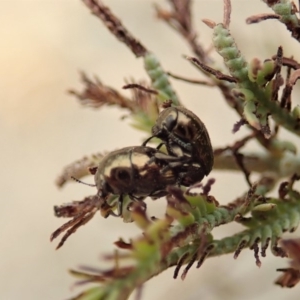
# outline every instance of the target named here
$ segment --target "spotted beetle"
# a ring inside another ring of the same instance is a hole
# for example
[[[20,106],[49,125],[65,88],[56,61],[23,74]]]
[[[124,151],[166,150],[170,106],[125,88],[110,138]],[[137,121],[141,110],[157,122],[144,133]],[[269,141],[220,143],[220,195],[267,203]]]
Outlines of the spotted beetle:
[[[154,199],[167,195],[166,189],[167,185],[175,185],[178,177],[176,166],[175,168],[167,167],[170,164],[169,159],[165,160],[163,155],[165,154],[154,148],[143,146],[133,146],[131,147],[127,147],[111,152],[102,159],[95,173],[95,181],[99,197],[104,198],[111,194],[119,196],[118,201],[118,217],[122,212],[123,195],[128,195],[133,201],[139,201],[148,196]],[[166,172],[162,172],[160,171],[166,167]]]
[[[104,217],[111,215],[119,217],[122,213],[123,196],[128,195],[132,201],[142,201],[148,196],[154,199],[167,195],[167,186],[176,184],[178,176],[176,167],[167,167],[172,160],[168,157],[164,159],[165,154],[161,152],[157,149],[144,146],[134,146],[123,148],[109,153],[103,157],[97,168],[91,168],[91,172],[95,177],[95,185],[98,190],[97,195],[87,197],[81,201],[75,201],[59,206],[54,207],[56,217],[62,217],[73,218],[61,226],[51,234],[51,241],[57,237],[63,232],[66,231],[58,245],[57,249],[61,247],[71,234],[72,234],[81,226],[87,223],[99,209]],[[114,195],[118,197],[118,214],[114,213],[107,201],[108,197],[113,197]],[[144,202],[140,202],[145,207]],[[164,173],[161,169],[165,169]]]
[[[183,107],[178,107],[172,106],[165,109],[160,113],[152,130],[152,136],[143,143],[143,147],[154,137],[160,138],[163,142],[156,148],[159,149],[164,143],[166,146],[168,154],[163,155],[160,153],[156,153],[156,158],[168,160],[169,158],[170,162],[166,168],[181,168],[181,172],[179,172],[179,177],[178,182],[183,185],[188,186],[202,180],[204,176],[208,175],[212,169],[214,161],[213,151],[208,133],[206,128],[202,121],[191,111]]]

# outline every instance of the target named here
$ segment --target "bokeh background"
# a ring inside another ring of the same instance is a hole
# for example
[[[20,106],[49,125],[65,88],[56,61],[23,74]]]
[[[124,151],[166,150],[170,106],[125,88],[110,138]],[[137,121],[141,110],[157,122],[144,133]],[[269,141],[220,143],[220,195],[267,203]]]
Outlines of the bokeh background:
[[[58,241],[49,242],[50,234],[66,220],[54,218],[53,205],[81,199],[85,196],[95,194],[95,189],[72,182],[59,191],[54,184],[55,179],[65,165],[88,154],[140,144],[145,135],[131,128],[128,120],[120,120],[126,113],[112,107],[95,110],[82,107],[75,98],[65,92],[70,88],[82,89],[78,71],[83,70],[90,75],[96,75],[105,83],[112,86],[129,95],[128,91],[122,91],[125,78],[148,79],[141,60],[136,59],[128,49],[111,35],[98,19],[92,16],[80,0],[6,0],[0,2],[0,110],[1,162],[0,257],[0,299],[65,299],[80,292],[80,288],[74,287],[75,279],[68,275],[67,270],[81,265],[104,266],[100,256],[114,250],[112,243],[120,237],[129,238],[140,233],[133,224],[123,224],[121,219],[96,217],[68,240],[64,247],[56,252],[55,247]],[[245,250],[236,261],[230,255],[207,260],[201,269],[192,268],[184,282],[172,279],[172,269],[152,280],[143,287],[143,300],[172,298],[193,300],[200,299],[212,300],[217,299],[299,299],[299,287],[286,291],[272,284],[277,275],[275,268],[288,266],[284,259],[274,258],[269,251],[260,269],[256,267],[252,252]],[[130,31],[158,56],[166,69],[178,74],[194,78],[203,78],[199,72],[182,58],[182,54],[190,54],[189,48],[180,37],[155,17],[152,0],[106,0],[106,2],[121,19]],[[278,46],[283,44],[286,55],[299,56],[299,45],[292,39],[283,26],[274,20],[251,26],[245,24],[245,18],[253,14],[271,11],[260,1],[234,0],[233,6],[231,29],[241,50],[248,59],[255,57],[263,59],[275,54]],[[239,119],[225,104],[219,93],[208,87],[191,85],[172,80],[174,86],[185,105],[198,114],[205,123],[210,133],[214,147],[227,145],[246,133],[244,129],[234,137],[231,132],[232,126]],[[200,21],[204,18],[222,22],[223,4],[221,0],[194,1],[194,20],[203,44],[209,49],[212,31]],[[217,179],[212,192],[221,203],[226,203],[242,193],[247,187],[242,174],[213,171],[209,176]],[[165,200],[147,201],[150,214],[158,216],[164,212]],[[237,224],[216,229],[216,238],[228,235],[241,229]],[[258,149],[257,145],[251,144],[249,148]],[[94,181],[92,176],[85,181]],[[157,0],[161,5],[167,2]]]

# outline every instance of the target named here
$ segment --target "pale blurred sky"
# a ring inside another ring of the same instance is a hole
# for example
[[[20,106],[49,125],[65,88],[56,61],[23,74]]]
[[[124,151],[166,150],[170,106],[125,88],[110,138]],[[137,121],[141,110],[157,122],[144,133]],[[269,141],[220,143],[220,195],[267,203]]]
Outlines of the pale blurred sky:
[[[96,74],[105,83],[121,90],[125,78],[147,78],[143,68],[142,60],[137,60],[125,46],[119,43],[79,0],[23,0],[2,1],[0,3],[0,97],[1,173],[0,250],[0,298],[6,300],[65,299],[81,291],[71,287],[75,280],[67,274],[67,269],[82,265],[103,266],[99,255],[114,250],[112,242],[121,237],[132,237],[139,233],[133,224],[123,224],[121,219],[96,217],[68,240],[62,249],[55,251],[56,242],[49,243],[50,234],[65,221],[55,218],[53,214],[53,205],[81,199],[96,192],[92,188],[74,183],[58,191],[53,182],[63,166],[87,154],[139,144],[145,135],[132,129],[127,122],[119,119],[125,113],[113,108],[94,110],[81,107],[76,100],[65,92],[69,87],[81,89],[78,71],[83,70],[90,75]],[[172,279],[172,269],[146,283],[143,300],[162,299],[166,298],[195,300],[236,299],[299,299],[299,289],[283,290],[272,284],[277,275],[274,269],[287,266],[285,260],[273,258],[269,251],[260,269],[256,268],[252,252],[245,250],[236,261],[231,255],[208,260],[200,270],[192,269],[184,282]],[[200,74],[182,58],[182,54],[191,54],[185,43],[169,28],[154,18],[153,1],[126,0],[105,1],[123,21],[130,31],[160,58],[166,70],[189,77],[201,78]],[[284,44],[285,55],[299,54],[299,45],[285,32],[284,27],[274,20],[248,27],[245,23],[245,18],[254,13],[271,12],[260,0],[248,1],[237,0],[232,2],[233,12],[231,28],[241,49],[247,58],[258,57],[263,59],[275,53],[278,46]],[[227,108],[217,91],[204,87],[173,81],[174,85],[185,105],[197,113],[207,126],[214,146],[228,145],[234,138],[231,133],[232,125],[238,120],[236,115]],[[222,0],[208,1],[195,1],[194,19],[203,43],[209,48],[211,31],[200,20],[208,17],[218,22],[223,21]],[[246,188],[243,176],[212,171],[210,177],[218,178],[213,194],[224,203],[241,194]],[[147,201],[149,210],[157,215],[164,211],[165,203],[163,199],[155,202]],[[218,235],[226,235],[237,228],[228,227],[218,231]]]

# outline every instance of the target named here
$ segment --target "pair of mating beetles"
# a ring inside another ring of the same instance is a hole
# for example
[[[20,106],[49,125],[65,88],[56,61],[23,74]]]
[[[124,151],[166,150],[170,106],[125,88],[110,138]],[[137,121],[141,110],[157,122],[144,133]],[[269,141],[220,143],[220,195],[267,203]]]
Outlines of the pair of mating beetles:
[[[128,195],[132,201],[140,201],[144,199],[148,196],[154,199],[167,195],[167,186],[174,185],[178,185],[189,186],[201,180],[210,173],[214,163],[213,151],[208,133],[203,123],[195,114],[183,107],[174,107],[172,106],[165,109],[160,113],[156,122],[152,129],[152,136],[145,141],[141,146],[126,147],[110,153],[104,157],[95,171],[95,183],[98,190],[98,196],[105,199],[111,194],[118,195],[118,214],[109,213],[119,217],[122,213],[122,205],[124,195]],[[155,137],[161,139],[161,144],[156,148],[146,146],[149,141]],[[166,146],[167,154],[159,150],[163,144]]]

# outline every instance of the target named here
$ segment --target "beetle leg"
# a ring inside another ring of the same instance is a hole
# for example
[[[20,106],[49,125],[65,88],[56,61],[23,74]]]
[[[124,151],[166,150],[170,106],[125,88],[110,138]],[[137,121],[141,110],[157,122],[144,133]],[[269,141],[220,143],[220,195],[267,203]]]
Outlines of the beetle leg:
[[[153,134],[152,136],[151,136],[142,143],[142,146],[146,146],[146,145],[151,139],[155,137]]]
[[[164,145],[167,143],[163,142],[159,144],[156,148],[158,150]]]
[[[132,201],[137,202],[143,207],[144,211],[146,211],[147,207],[146,203],[142,201],[145,197],[139,197],[135,196],[132,194],[128,194],[131,200],[134,200]],[[130,209],[130,204],[128,207],[129,211]]]
[[[190,152],[191,151],[193,150],[192,145],[191,143],[187,143],[182,141],[182,140],[172,133],[170,131],[168,138],[181,147]]]
[[[117,206],[118,213],[115,215],[119,217],[122,215],[123,205],[123,195],[121,194],[118,199],[118,208]]]
[[[123,202],[123,195],[121,194],[118,199],[117,202],[117,213],[116,213],[111,209],[108,210],[108,214],[104,217],[112,216],[114,217],[118,217],[122,216]],[[108,205],[107,202],[106,205]],[[112,205],[111,207],[113,207]]]
[[[149,198],[150,196],[152,200],[155,200],[162,197],[167,195],[167,194],[166,190],[159,190],[157,191],[153,191],[150,195],[149,193]]]
[[[176,162],[172,162],[167,165],[166,166],[162,168],[160,172],[163,173],[164,173],[169,170],[175,168],[180,167],[182,166],[182,162],[178,161]]]
[[[157,136],[155,135],[156,136],[153,135],[147,139],[143,142],[142,146],[146,146],[149,141],[153,138]],[[167,143],[163,142],[159,144],[156,148],[158,150],[164,145]]]
[[[130,199],[136,202],[140,202],[146,198],[143,196],[139,197],[132,194],[129,194]]]
[[[192,158],[184,156],[179,157],[175,156],[171,156],[167,154],[160,153],[156,153],[158,154],[155,154],[155,158],[159,160],[163,160],[167,162],[168,164],[162,168],[160,172],[163,174],[164,173],[171,169],[182,167],[184,168],[184,164],[189,164]],[[181,172],[178,174],[178,178],[176,181],[176,185],[181,185],[186,175],[187,171],[188,170]]]
[[[167,155],[169,154],[159,153],[155,153],[149,160],[146,165],[150,165],[151,164],[157,160],[170,161],[177,161],[181,159],[180,157],[173,156]],[[161,143],[161,144],[158,145],[161,146],[165,143]]]
[[[181,167],[182,165],[182,163],[180,162],[173,162],[169,164],[163,168],[162,167],[161,173],[164,173],[171,169],[178,167]],[[187,172],[186,170],[186,172],[182,172],[178,173],[178,176],[175,184],[179,186],[182,185],[184,179],[185,179]]]
[[[105,217],[105,218],[109,216],[116,217],[120,217],[119,211],[117,214],[111,210],[110,212],[109,210],[109,214],[106,216]]]
[[[170,131],[168,129],[166,125],[164,124],[163,126],[164,130],[167,134],[168,138],[178,145],[182,147],[188,151],[192,151],[192,144],[190,143],[186,143],[184,142]]]
[[[156,153],[154,156],[155,159],[159,160],[163,160],[169,162],[180,162],[178,161],[182,162],[183,161],[183,157],[173,156],[167,154],[161,153]]]

